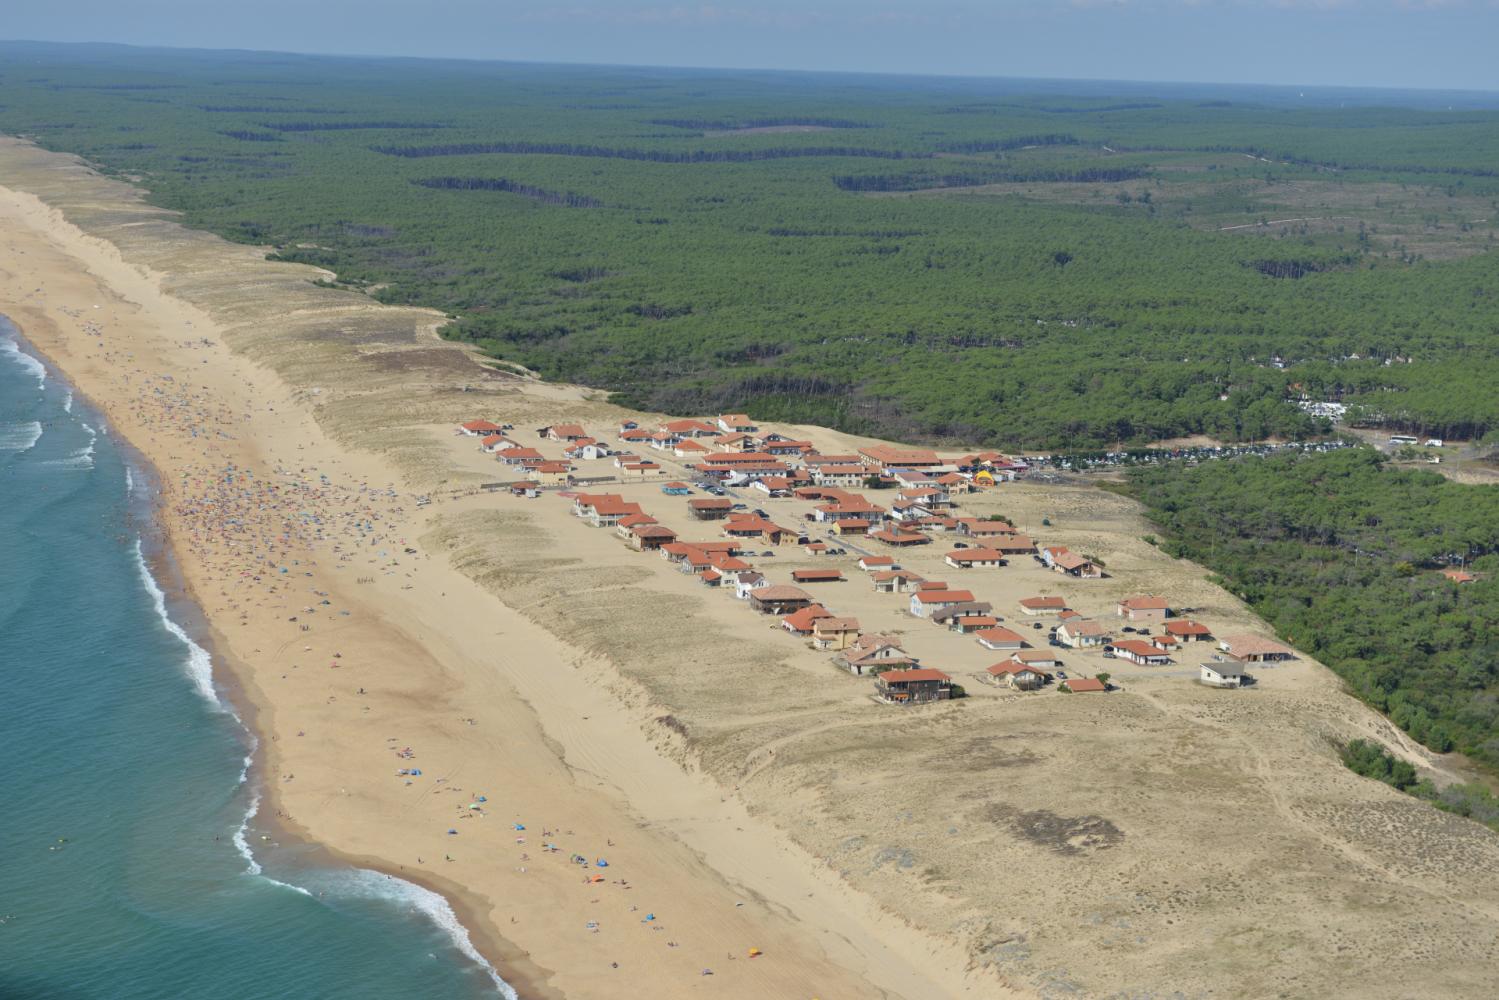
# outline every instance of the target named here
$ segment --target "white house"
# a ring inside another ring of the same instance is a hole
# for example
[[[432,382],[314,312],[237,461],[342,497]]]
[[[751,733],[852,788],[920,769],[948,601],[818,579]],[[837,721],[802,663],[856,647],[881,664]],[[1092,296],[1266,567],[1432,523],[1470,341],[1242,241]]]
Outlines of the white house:
[[[1109,638],[1107,628],[1101,623],[1092,619],[1080,618],[1066,621],[1057,630],[1057,640],[1073,648],[1089,648],[1103,645]]]
[[[1205,685],[1222,688],[1236,688],[1243,685],[1245,677],[1245,673],[1241,664],[1236,661],[1204,662],[1200,667],[1200,681]]]
[[[968,591],[938,590],[924,590],[913,593],[910,600],[910,612],[913,616],[925,618],[935,612],[951,605],[974,602],[974,595]]]

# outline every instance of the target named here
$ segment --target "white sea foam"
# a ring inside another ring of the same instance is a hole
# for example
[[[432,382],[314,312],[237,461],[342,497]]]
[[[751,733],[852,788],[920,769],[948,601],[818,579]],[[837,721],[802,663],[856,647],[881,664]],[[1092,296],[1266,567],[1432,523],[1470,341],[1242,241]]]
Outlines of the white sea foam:
[[[18,342],[12,337],[0,338],[0,354],[11,359],[32,374],[36,379],[39,388],[45,384],[46,374],[45,366],[36,358],[22,351]]]
[[[201,696],[217,711],[233,714],[231,709],[219,697],[214,687],[211,659],[207,651],[193,641],[187,634],[169,615],[166,608],[165,595],[151,573],[143,555],[141,540],[137,538],[135,544],[135,553],[138,570],[143,584],[152,598],[157,613],[165,628],[187,647],[187,657],[183,667]]]
[[[125,475],[125,481],[127,493],[133,493],[134,489],[134,479],[132,471],[128,464],[124,467]]]
[[[72,413],[73,397],[73,393],[71,389],[66,389],[63,401],[63,408],[66,413]]]
[[[50,460],[44,464],[52,467],[79,470],[86,470],[94,468],[94,451],[98,436],[97,432],[87,423],[81,423],[82,428],[89,436],[89,440],[86,445],[73,451],[65,458]]]
[[[0,424],[0,451],[24,452],[30,450],[40,439],[43,433],[42,423],[36,421]]]
[[[445,933],[460,952],[484,969],[501,996],[509,1000],[518,1000],[515,990],[504,981],[473,944],[469,932],[458,919],[451,906],[442,895],[410,882],[367,869],[356,869],[338,875],[336,884],[329,889],[345,898],[378,899],[394,903],[421,914]]]

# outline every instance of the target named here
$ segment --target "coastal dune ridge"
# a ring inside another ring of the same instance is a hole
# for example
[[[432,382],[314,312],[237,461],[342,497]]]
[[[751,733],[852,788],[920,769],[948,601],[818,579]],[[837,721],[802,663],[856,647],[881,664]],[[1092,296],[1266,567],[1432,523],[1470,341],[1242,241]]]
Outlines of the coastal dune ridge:
[[[1489,995],[1499,990],[1499,837],[1343,769],[1335,747],[1352,737],[1373,738],[1423,767],[1443,766],[1347,693],[1310,657],[1268,671],[1254,691],[1211,692],[1177,675],[1119,671],[1125,689],[1105,696],[1028,697],[982,689],[963,700],[906,710],[871,704],[867,680],[852,678],[745,606],[583,524],[553,495],[526,502],[479,489],[503,474],[453,427],[480,416],[530,428],[570,421],[601,430],[658,419],[607,404],[592,391],[497,370],[435,334],[445,317],[312,284],[324,273],[186,229],[130,186],[18,140],[0,138],[0,231],[16,251],[0,279],[0,307],[160,473],[162,522],[188,593],[203,610],[257,738],[265,810],[288,829],[359,867],[345,892],[380,892],[388,874],[415,884],[406,898],[464,943],[522,997],[924,997],[1210,993],[1383,997]],[[1085,486],[1015,483],[963,499],[968,514],[1007,517],[1107,563],[1109,580],[1071,581],[1029,566],[953,572],[933,553],[901,554],[902,562],[979,591],[1007,614],[1041,586],[1095,612],[1132,593],[1167,593],[1226,631],[1267,632],[1238,599],[1141,538],[1149,529],[1133,502]],[[828,600],[867,624],[915,636],[936,634],[869,588],[849,562]],[[617,487],[677,530],[712,534],[651,483]],[[875,443],[818,427],[785,427],[833,452]],[[213,661],[183,633],[198,690],[214,698]],[[832,563],[786,550],[758,567],[775,574]],[[940,635],[934,648],[972,657],[973,641]],[[242,830],[234,845],[256,866]]]

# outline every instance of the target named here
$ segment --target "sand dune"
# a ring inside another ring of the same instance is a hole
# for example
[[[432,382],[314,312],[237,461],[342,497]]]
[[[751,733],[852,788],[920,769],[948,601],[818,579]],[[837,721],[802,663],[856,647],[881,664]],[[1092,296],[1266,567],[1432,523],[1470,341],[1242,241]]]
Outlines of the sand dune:
[[[1499,837],[1343,770],[1332,742],[1358,734],[1402,744],[1384,721],[1341,692],[1330,672],[1308,660],[1267,671],[1253,691],[1211,692],[1172,668],[1153,671],[1065,653],[1081,674],[1110,668],[1123,690],[1105,696],[1017,695],[980,684],[975,674],[1002,656],[904,613],[901,600],[874,593],[850,556],[833,560],[850,579],[817,592],[833,609],[907,638],[909,647],[960,679],[974,697],[910,711],[872,704],[869,688],[734,600],[578,521],[555,495],[527,501],[475,489],[503,476],[452,426],[477,415],[528,427],[573,420],[609,436],[625,413],[587,391],[494,372],[435,336],[436,313],[374,305],[358,294],[313,286],[316,272],[192,231],[71,159],[0,141],[0,306],[163,472],[163,513],[190,587],[215,627],[215,642],[269,738],[260,769],[285,823],[346,856],[421,880],[451,895],[493,959],[534,995],[785,997],[1080,995],[1478,996],[1499,992]],[[965,512],[1003,513],[1039,537],[1104,559],[1110,579],[1068,582],[1031,564],[964,572],[941,566],[942,544],[900,559],[921,574],[971,587],[1008,619],[1019,597],[1045,591],[1100,615],[1125,593],[1163,592],[1222,630],[1264,630],[1233,597],[1139,539],[1148,531],[1129,502],[1089,488],[1016,484],[968,499]],[[617,488],[688,538],[713,535],[650,483]],[[756,565],[775,578],[831,561],[785,547]],[[794,428],[831,452],[860,442],[819,428]],[[766,501],[776,521],[797,522],[806,506]],[[607,870],[571,865],[570,854],[609,858]]]

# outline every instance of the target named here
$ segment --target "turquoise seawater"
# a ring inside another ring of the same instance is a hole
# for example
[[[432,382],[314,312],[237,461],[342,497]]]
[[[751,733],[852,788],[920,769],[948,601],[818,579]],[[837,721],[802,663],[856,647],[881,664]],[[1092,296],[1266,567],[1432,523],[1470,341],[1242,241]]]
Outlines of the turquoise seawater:
[[[157,1000],[161,998],[489,998],[514,995],[481,961],[442,898],[405,882],[334,863],[307,846],[282,844],[255,827],[256,787],[252,738],[216,691],[210,657],[181,626],[193,609],[171,607],[151,574],[150,481],[62,379],[31,356],[0,317],[0,802],[0,1000]]]

